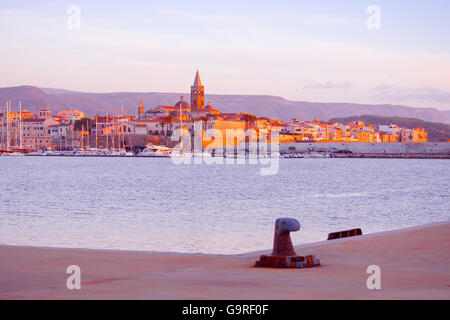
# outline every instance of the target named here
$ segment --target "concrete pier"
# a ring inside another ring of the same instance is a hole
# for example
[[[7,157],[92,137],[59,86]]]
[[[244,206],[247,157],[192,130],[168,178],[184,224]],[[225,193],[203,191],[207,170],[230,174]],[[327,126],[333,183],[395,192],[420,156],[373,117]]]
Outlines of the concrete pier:
[[[429,154],[450,155],[450,143],[446,142],[411,143],[317,143],[309,142],[307,143],[284,143],[280,144],[280,152],[304,152],[319,151],[330,152],[345,151],[357,154],[370,154],[374,155],[379,154],[394,154],[398,155],[413,154]]]

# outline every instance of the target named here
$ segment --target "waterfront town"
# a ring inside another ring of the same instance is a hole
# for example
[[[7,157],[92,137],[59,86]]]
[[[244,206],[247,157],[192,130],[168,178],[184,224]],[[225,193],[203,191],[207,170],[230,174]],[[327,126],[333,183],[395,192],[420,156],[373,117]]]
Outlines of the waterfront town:
[[[202,148],[205,149],[217,139],[209,137],[206,132],[211,130],[223,136],[222,146],[235,146],[249,141],[247,136],[234,136],[231,140],[227,138],[227,131],[255,132],[259,140],[263,133],[270,139],[270,132],[277,131],[279,144],[321,143],[427,143],[427,132],[422,128],[404,128],[394,124],[376,126],[359,121],[347,123],[338,123],[316,119],[312,121],[293,119],[289,122],[257,116],[246,113],[222,113],[219,106],[214,106],[209,102],[205,102],[205,88],[197,71],[194,82],[191,87],[190,104],[184,96],[172,105],[144,106],[142,99],[136,102],[136,114],[124,114],[123,109],[120,114],[106,114],[89,118],[82,112],[75,109],[61,110],[53,115],[51,106],[39,106],[35,114],[29,111],[26,106],[12,106],[10,101],[0,111],[0,152],[5,154],[18,153],[22,154],[57,151],[79,152],[79,156],[91,152],[107,152],[111,155],[134,155],[142,151],[149,145],[154,146],[153,152],[168,150],[178,144],[171,137],[175,130],[183,129],[193,134],[195,123],[201,125]],[[216,147],[219,141],[215,141]]]

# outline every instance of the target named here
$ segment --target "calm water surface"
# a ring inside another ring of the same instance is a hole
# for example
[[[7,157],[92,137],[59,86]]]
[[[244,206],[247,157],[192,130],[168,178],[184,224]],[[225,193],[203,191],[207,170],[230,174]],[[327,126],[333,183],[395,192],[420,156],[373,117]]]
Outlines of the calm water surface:
[[[0,243],[5,244],[184,252],[225,253],[240,253],[272,247],[274,220],[279,217],[294,217],[300,221],[303,229],[291,235],[295,244],[321,240],[325,240],[329,232],[350,228],[361,227],[365,233],[383,231],[450,219],[450,160],[370,159],[280,159],[279,173],[272,176],[261,176],[257,165],[175,165],[170,159],[140,158],[0,157]]]

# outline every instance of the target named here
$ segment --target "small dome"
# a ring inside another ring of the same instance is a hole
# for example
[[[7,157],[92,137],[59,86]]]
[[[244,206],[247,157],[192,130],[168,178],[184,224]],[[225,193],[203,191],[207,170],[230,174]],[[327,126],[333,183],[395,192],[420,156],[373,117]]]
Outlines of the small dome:
[[[180,106],[180,104],[183,109],[189,109],[190,107],[189,103],[185,101],[183,96],[182,96],[179,101],[174,105],[179,108]]]

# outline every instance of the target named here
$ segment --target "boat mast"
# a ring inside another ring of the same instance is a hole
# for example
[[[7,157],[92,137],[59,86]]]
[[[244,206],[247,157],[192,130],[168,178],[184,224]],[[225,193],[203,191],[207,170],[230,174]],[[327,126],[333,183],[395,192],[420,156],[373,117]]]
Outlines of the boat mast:
[[[122,115],[122,149],[125,150],[125,134],[124,129],[125,131],[124,116],[123,101],[123,99],[121,103]]]
[[[1,121],[1,148],[3,149],[5,148],[4,144],[5,146],[4,135],[4,124],[5,118],[5,114],[3,111]]]
[[[13,115],[11,123],[12,127],[12,141],[14,145],[15,148],[17,148],[18,144],[18,137],[19,123],[16,123],[16,112],[14,112],[14,117]]]
[[[7,150],[11,149],[10,148],[10,140],[9,123],[9,103],[11,102],[7,101],[7,107],[6,105],[7,111],[7,138],[6,142]]]
[[[112,129],[113,127],[112,132],[112,142],[113,150],[115,150],[115,131],[116,127],[115,129],[116,119],[114,114],[113,117],[113,124]]]
[[[109,132],[108,134],[109,127],[109,123],[108,112],[106,112],[106,148],[108,151],[109,147]]]
[[[88,119],[87,124],[87,149],[90,150],[90,130],[91,124],[89,120]]]
[[[5,119],[5,112],[3,112],[1,122],[1,146],[3,150],[5,147],[5,135],[4,131],[5,127],[4,125]]]
[[[96,144],[95,143],[96,149],[97,151],[98,147],[98,132],[97,134],[98,128],[98,113],[96,116],[96,134],[95,138]]]
[[[184,141],[183,136],[183,120],[182,105],[182,101],[180,101],[180,124],[181,140],[181,144],[180,142],[181,149],[181,153],[183,153],[183,139]]]
[[[1,149],[5,148],[3,146],[3,135],[4,137],[3,130],[4,126],[3,125],[4,117],[4,113],[2,113],[1,124],[0,122],[1,130],[1,138],[0,143]]]
[[[19,101],[19,106],[20,118],[20,122],[19,129],[20,149],[24,148],[23,147],[23,138],[22,140],[23,133],[22,116],[22,110],[21,101]]]
[[[84,125],[82,124],[81,139],[81,149],[84,149]]]
[[[35,120],[37,119],[33,117],[33,122],[30,124],[32,124],[33,134],[33,150],[36,150],[36,131],[34,119]]]

